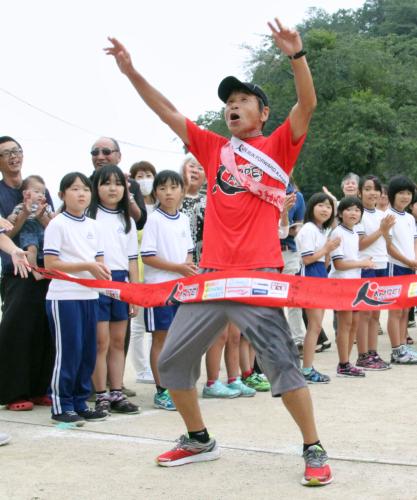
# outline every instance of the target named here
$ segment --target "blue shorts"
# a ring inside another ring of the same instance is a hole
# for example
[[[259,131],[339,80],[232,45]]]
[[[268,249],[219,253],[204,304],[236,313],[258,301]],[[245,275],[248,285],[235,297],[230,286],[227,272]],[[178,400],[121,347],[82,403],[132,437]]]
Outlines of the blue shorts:
[[[387,267],[383,269],[362,269],[361,272],[361,278],[371,278],[388,277],[388,267]]]
[[[403,266],[401,266],[391,263],[388,264],[388,269],[389,275],[390,277],[394,276],[398,276],[411,275],[416,273],[413,269]]]
[[[302,271],[301,271],[303,276],[314,277],[327,278],[327,272],[326,268],[325,263],[320,261],[317,261],[302,267]]]
[[[120,300],[100,294],[99,297],[99,304],[98,321],[123,321],[129,319],[129,304]],[[128,271],[111,271],[112,277],[112,281],[122,282],[126,282],[128,277]]]
[[[144,317],[145,321],[146,331],[151,332],[168,330],[174,318],[178,308],[178,305],[170,305],[168,306],[154,307],[144,309]]]

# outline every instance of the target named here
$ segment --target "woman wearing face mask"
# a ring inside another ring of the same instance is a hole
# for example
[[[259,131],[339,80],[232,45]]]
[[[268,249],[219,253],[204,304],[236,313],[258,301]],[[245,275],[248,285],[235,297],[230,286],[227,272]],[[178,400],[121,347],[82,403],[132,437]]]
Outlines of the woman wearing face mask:
[[[141,192],[144,198],[147,212],[148,215],[153,212],[155,206],[156,200],[155,196],[152,192],[153,186],[153,181],[156,175],[156,170],[154,166],[149,162],[145,161],[140,161],[132,165],[130,169],[130,173],[131,177],[137,181],[140,186]]]
[[[152,372],[150,366],[150,334],[146,332],[144,320],[144,309],[140,306],[137,316],[131,319],[131,352],[132,360],[136,374],[136,383],[154,383]],[[156,175],[156,168],[149,162],[143,160],[132,165],[130,169],[130,176],[138,182],[142,195],[143,195],[148,216],[154,211],[155,207],[156,199],[153,193],[153,182]],[[144,277],[143,264],[139,253],[139,281],[142,282]],[[141,243],[143,230],[139,230],[138,236],[139,248]]]

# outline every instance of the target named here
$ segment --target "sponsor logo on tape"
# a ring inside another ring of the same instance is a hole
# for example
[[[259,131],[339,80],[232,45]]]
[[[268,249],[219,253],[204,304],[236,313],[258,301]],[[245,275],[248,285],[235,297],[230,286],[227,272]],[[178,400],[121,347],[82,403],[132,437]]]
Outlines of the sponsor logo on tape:
[[[361,285],[352,304],[353,307],[362,303],[376,307],[383,305],[389,305],[395,303],[397,298],[401,295],[402,285],[398,285],[382,286],[375,282],[370,282],[368,281]]]
[[[226,298],[245,297],[251,295],[251,278],[231,278],[226,280],[225,296]]]
[[[289,290],[289,283],[280,281],[270,280],[256,279],[252,279],[252,286],[251,295],[256,296],[268,296],[276,298],[287,298]]]
[[[408,291],[408,297],[416,297],[417,295],[417,282],[413,282],[411,283],[410,283]]]
[[[221,279],[219,280],[214,280],[205,282],[204,287],[203,296],[203,300],[217,299],[226,297],[225,296],[226,279]]]

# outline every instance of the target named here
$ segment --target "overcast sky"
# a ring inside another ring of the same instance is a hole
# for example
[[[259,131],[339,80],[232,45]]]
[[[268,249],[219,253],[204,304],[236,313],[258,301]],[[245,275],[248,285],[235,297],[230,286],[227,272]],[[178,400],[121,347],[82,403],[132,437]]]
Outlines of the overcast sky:
[[[217,96],[217,86],[221,79],[230,74],[243,78],[248,55],[243,45],[258,46],[269,31],[266,22],[278,15],[285,24],[292,26],[302,21],[311,7],[321,7],[331,13],[341,8],[358,9],[365,0],[293,0],[289,1],[213,0],[207,1],[165,0],[145,2],[134,0],[111,1],[107,0],[66,1],[62,0],[15,0],[2,4],[0,37],[1,57],[0,106],[0,135],[12,135],[22,144],[25,154],[23,175],[39,174],[44,177],[54,199],[61,178],[66,172],[76,170],[89,174],[92,170],[89,151],[94,140],[102,134],[137,146],[122,145],[122,168],[127,171],[134,161],[150,160],[158,170],[166,168],[178,169],[183,156],[180,142],[142,103],[126,78],[119,71],[111,57],[105,55],[102,48],[107,46],[106,36],[115,36],[127,46],[136,67],[189,118],[195,119],[206,111],[221,109],[221,103]],[[40,112],[37,108],[56,116],[59,120]]]

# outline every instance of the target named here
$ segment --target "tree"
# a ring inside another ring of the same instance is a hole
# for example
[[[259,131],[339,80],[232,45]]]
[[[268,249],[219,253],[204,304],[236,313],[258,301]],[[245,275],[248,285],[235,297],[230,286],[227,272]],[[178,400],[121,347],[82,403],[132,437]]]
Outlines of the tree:
[[[320,9],[311,9],[307,18],[298,28],[302,34],[318,97],[318,107],[295,171],[295,179],[307,196],[325,186],[340,196],[340,180],[348,172],[353,171],[361,175],[373,172],[385,181],[395,173],[402,172],[417,180],[417,131],[415,125],[417,111],[417,2],[410,0],[367,0],[359,10],[341,10],[331,15]],[[251,79],[263,87],[269,98],[271,111],[265,130],[268,135],[288,114],[296,99],[293,77],[288,59],[277,51],[270,38],[266,37],[261,46],[252,50],[249,65]],[[221,112],[207,112],[199,119],[200,124],[223,135],[228,135]]]

